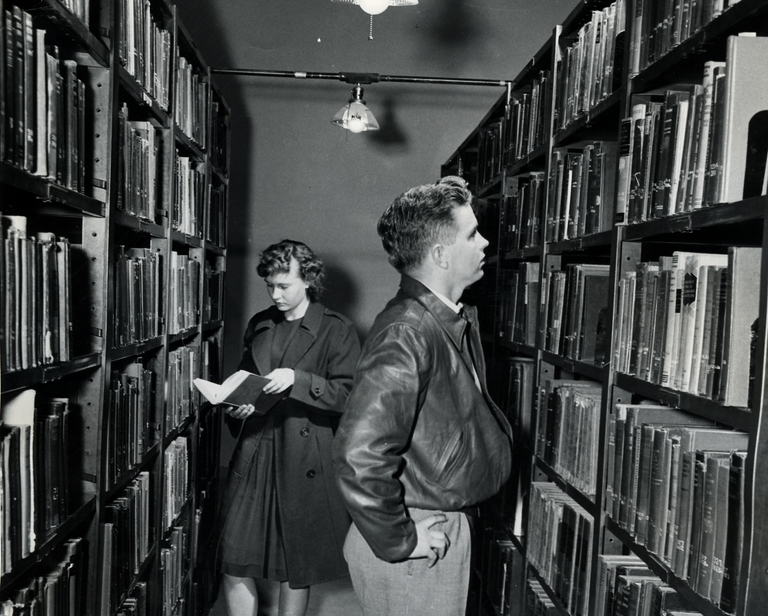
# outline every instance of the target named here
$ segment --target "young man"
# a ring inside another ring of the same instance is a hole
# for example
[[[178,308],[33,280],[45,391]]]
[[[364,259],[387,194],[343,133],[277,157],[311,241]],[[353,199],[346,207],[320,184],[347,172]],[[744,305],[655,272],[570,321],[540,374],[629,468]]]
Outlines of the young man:
[[[481,278],[487,241],[479,232],[471,204],[472,196],[462,178],[446,177],[435,184],[412,188],[396,199],[379,220],[378,231],[390,262],[402,274],[400,290],[376,319],[364,345],[349,398],[334,441],[334,459],[340,491],[354,522],[344,548],[354,587],[366,616],[399,616],[406,615],[464,616],[466,606],[470,561],[470,517],[476,514],[476,506],[499,490],[509,475],[511,463],[511,429],[501,412],[490,399],[485,384],[485,367],[474,308],[457,304],[465,288]]]

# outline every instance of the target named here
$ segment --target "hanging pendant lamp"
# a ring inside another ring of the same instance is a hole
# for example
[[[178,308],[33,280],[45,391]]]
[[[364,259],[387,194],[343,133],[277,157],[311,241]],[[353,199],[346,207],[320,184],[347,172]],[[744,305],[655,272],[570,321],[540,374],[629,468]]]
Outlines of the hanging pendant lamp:
[[[379,130],[379,124],[371,111],[367,107],[363,98],[363,88],[357,83],[351,92],[352,96],[349,100],[348,104],[341,108],[334,116],[331,121],[335,125],[348,130],[354,133]]]

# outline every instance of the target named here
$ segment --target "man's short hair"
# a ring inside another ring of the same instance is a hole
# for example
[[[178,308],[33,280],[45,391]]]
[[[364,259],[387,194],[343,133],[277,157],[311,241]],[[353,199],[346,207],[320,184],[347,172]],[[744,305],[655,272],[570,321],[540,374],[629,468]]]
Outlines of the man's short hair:
[[[278,243],[268,246],[260,255],[260,261],[257,267],[257,274],[263,278],[282,272],[286,273],[290,272],[291,260],[297,260],[301,279],[308,284],[307,295],[311,301],[316,301],[322,293],[325,274],[325,268],[322,260],[304,243],[296,240],[285,239]]]
[[[391,265],[401,273],[407,273],[422,264],[432,246],[436,243],[452,244],[455,239],[457,231],[453,211],[456,207],[472,205],[472,195],[465,180],[456,176],[446,176],[434,184],[418,186],[406,191],[394,200],[378,221],[377,230]]]

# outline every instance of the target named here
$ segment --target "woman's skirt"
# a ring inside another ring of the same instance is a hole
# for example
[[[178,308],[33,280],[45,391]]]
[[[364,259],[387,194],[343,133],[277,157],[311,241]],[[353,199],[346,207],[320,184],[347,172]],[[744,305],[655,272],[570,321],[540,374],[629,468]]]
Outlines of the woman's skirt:
[[[235,454],[235,463],[231,469],[224,500],[224,507],[228,506],[222,532],[219,554],[223,573],[238,577],[260,578],[280,582],[287,581],[287,569],[279,518],[275,481],[275,469],[273,425],[270,417],[265,423],[260,433],[244,435]]]

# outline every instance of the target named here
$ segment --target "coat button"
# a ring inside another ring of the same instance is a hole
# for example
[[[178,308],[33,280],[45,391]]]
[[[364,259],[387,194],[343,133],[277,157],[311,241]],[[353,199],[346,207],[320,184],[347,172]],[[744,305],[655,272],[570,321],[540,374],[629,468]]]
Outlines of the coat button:
[[[320,395],[321,391],[320,387],[315,386],[317,387],[314,388],[314,392],[316,395]]]
[[[315,470],[310,469],[310,470],[307,471],[306,476],[311,479],[315,477]]]
[[[300,430],[300,436],[305,437],[305,438],[309,436],[309,432],[310,433],[308,428],[305,427]]]

